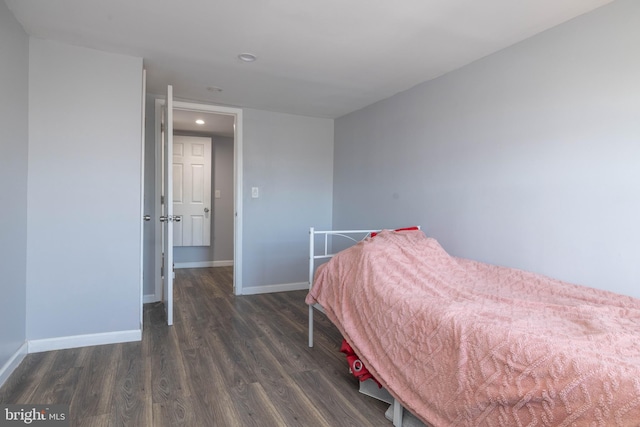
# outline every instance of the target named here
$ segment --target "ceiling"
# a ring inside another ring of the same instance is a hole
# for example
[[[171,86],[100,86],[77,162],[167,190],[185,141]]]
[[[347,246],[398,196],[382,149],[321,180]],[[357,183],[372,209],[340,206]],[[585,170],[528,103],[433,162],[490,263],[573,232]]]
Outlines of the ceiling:
[[[144,58],[149,93],[163,94],[167,84],[173,84],[176,99],[269,110],[318,117],[336,118],[446,73],[612,1],[607,0],[404,0],[396,2],[377,0],[86,0],[5,0],[27,33],[35,37]],[[257,61],[250,63],[242,62],[237,55],[245,52],[257,55]]]
[[[228,137],[234,137],[235,133],[235,117],[231,115],[195,112],[188,110],[184,110],[174,109],[173,114],[173,125],[174,131],[183,131]],[[203,120],[203,124],[196,123],[196,120]]]

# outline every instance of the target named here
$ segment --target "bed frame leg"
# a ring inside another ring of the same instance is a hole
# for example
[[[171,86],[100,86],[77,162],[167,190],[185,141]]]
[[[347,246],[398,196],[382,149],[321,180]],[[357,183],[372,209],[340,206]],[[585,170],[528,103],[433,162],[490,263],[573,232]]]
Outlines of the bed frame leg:
[[[309,347],[313,347],[313,306],[309,304],[309,320],[308,341],[308,345]]]
[[[394,399],[393,406],[393,426],[396,427],[402,427],[403,421],[403,411],[404,409],[400,403],[397,399]]]

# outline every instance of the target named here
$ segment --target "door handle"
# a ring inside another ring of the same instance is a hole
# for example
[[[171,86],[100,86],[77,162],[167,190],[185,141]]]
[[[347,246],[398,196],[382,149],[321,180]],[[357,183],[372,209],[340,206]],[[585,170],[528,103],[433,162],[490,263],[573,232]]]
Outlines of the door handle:
[[[204,210],[205,213],[208,213],[210,211],[209,208],[205,207]]]
[[[163,216],[165,215],[161,216],[159,217],[161,218],[159,218],[161,222],[166,222],[167,220],[167,216]]]
[[[144,215],[143,218],[144,221],[149,221],[151,220],[151,216],[149,215]]]
[[[182,216],[180,215],[174,215],[172,218],[173,221],[176,222],[180,222],[182,218]]]

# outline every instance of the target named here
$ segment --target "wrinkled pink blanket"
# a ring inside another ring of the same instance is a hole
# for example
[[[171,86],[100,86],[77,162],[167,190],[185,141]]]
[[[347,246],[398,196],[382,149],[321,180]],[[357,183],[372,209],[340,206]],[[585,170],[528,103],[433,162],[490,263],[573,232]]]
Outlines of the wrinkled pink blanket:
[[[425,237],[421,231],[399,232],[384,231],[375,238],[368,239],[340,253],[318,269],[314,284],[305,302],[320,304],[370,370],[391,393],[422,420],[436,426],[640,426],[640,300],[600,290],[570,284],[532,273],[456,258],[447,254],[434,239]]]

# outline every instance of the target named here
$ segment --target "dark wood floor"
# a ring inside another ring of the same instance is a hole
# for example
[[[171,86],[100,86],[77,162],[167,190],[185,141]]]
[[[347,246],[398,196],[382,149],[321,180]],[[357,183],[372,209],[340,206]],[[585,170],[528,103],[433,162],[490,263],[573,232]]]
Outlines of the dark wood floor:
[[[0,403],[69,404],[73,426],[387,426],[392,424],[383,417],[388,405],[359,393],[357,381],[348,372],[343,355],[339,352],[340,334],[322,314],[316,314],[315,348],[307,348],[307,307],[304,302],[305,291],[238,297],[232,296],[232,269],[223,268],[176,270],[174,327],[167,327],[162,304],[145,304],[143,338],[141,342],[98,346],[29,354],[0,390]]]

